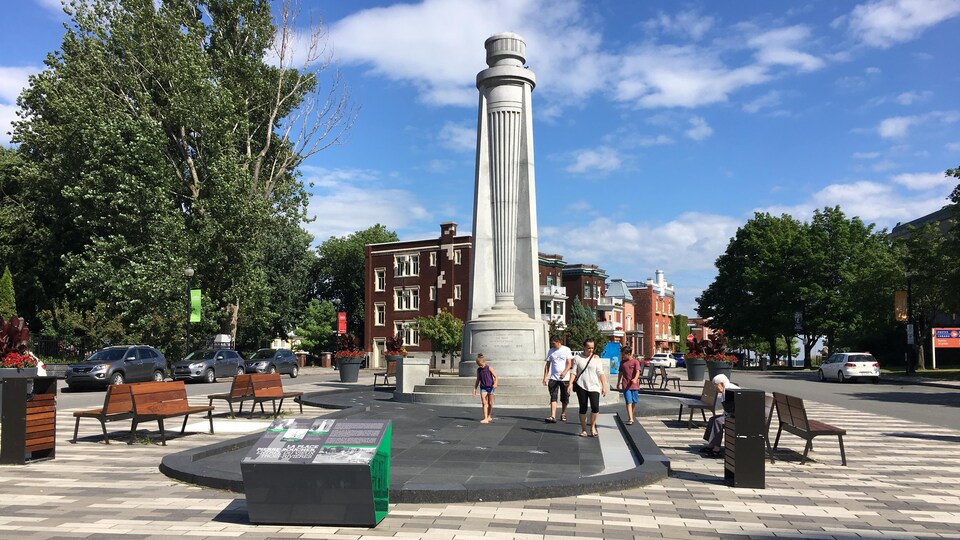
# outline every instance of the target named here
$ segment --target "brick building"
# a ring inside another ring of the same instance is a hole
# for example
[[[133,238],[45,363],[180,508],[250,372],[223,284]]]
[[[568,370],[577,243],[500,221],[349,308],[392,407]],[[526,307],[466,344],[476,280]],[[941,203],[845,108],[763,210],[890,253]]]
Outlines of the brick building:
[[[645,335],[637,356],[650,357],[657,352],[675,352],[680,335],[672,333],[671,324],[675,316],[675,294],[674,287],[666,281],[662,270],[656,270],[655,279],[648,278],[645,282],[625,282],[635,302],[635,314],[637,323],[645,330]]]
[[[427,340],[421,340],[412,324],[418,316],[432,316],[445,309],[461,320],[466,319],[471,261],[471,235],[457,236],[457,224],[452,222],[440,223],[441,232],[439,238],[411,241],[365,245],[365,349],[370,352],[370,366],[384,366],[382,358],[386,339],[396,334],[403,335],[405,348],[411,353],[432,351],[432,344]]]
[[[613,279],[607,284],[606,295],[600,299],[598,317],[601,331],[610,339],[625,345],[630,345],[638,356],[642,350],[644,337],[643,323],[637,321],[635,302],[626,282],[621,279]]]
[[[562,327],[566,325],[568,311],[567,307],[568,297],[563,282],[563,270],[566,264],[560,255],[538,253],[541,317],[548,322],[552,320],[557,322],[558,326]]]
[[[608,275],[596,265],[574,264],[565,266],[562,270],[562,285],[566,288],[567,296],[567,314],[571,309],[575,298],[579,297],[581,304],[588,307],[592,310],[597,311],[600,298],[605,295],[605,281]]]

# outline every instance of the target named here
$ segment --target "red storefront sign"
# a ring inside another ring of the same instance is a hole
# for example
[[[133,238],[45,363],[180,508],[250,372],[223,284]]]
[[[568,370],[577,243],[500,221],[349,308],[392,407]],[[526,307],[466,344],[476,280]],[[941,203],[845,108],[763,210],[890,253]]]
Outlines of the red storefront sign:
[[[338,330],[337,331],[338,335],[346,334],[347,330],[347,321],[345,312],[338,312],[337,315]]]
[[[934,328],[934,346],[938,348],[960,348],[960,328]]]

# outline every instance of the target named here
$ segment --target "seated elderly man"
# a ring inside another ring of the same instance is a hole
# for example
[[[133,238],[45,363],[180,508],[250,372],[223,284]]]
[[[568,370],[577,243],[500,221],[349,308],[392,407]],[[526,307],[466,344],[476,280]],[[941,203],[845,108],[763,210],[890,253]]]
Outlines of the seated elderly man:
[[[724,424],[726,412],[712,416],[709,420],[703,438],[708,443],[699,450],[709,457],[717,458],[722,457],[722,452],[724,428]],[[716,386],[717,392],[717,399],[722,406],[726,389],[739,389],[740,387],[731,382],[727,376],[723,374],[719,374],[712,379],[712,383]]]

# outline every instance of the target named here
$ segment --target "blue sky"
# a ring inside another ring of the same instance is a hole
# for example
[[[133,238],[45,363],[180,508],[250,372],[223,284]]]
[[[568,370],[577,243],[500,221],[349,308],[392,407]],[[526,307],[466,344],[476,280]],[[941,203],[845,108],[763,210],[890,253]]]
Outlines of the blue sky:
[[[361,114],[345,142],[311,157],[302,173],[313,184],[310,211],[317,219],[307,226],[319,241],[382,223],[407,240],[437,236],[440,222],[457,221],[463,233],[471,230],[477,96],[475,74],[485,67],[483,42],[490,34],[512,30],[527,39],[527,63],[539,80],[533,95],[538,217],[541,251],[561,254],[568,262],[598,264],[614,278],[644,280],[662,268],[677,290],[677,312],[693,315],[696,297],[715,277],[714,262],[736,230],[759,210],[808,220],[814,209],[839,204],[846,214],[887,229],[940,208],[956,183],[942,176],[945,169],[960,165],[960,0],[778,1],[708,2],[581,0],[429,0],[416,2],[304,1],[300,20],[324,22],[333,54]],[[0,33],[0,124],[4,133],[15,112],[15,100],[30,74],[40,70],[45,53],[59,48],[64,19],[57,0],[34,0],[6,5]]]

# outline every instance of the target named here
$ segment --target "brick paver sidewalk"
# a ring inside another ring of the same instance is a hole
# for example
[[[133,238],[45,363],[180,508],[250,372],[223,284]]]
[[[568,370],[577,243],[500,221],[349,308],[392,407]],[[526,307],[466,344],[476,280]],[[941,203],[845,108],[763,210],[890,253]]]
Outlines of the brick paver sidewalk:
[[[81,443],[69,444],[73,426],[71,411],[59,411],[57,459],[23,467],[0,467],[0,538],[103,538],[122,534],[126,538],[168,538],[184,536],[214,538],[367,538],[393,536],[408,538],[543,538],[569,536],[603,538],[663,537],[668,538],[960,538],[960,432],[808,402],[812,416],[849,430],[845,442],[849,465],[842,468],[835,439],[816,440],[813,464],[798,465],[803,441],[785,433],[776,464],[767,464],[767,490],[733,489],[722,484],[722,461],[696,455],[702,430],[681,428],[674,417],[644,418],[641,422],[673,462],[673,474],[663,483],[623,492],[529,501],[438,505],[395,505],[377,529],[263,526],[247,525],[244,499],[234,493],[195,487],[171,480],[158,471],[158,463],[164,454],[232,438],[235,434],[199,432],[172,439],[165,448],[145,440],[135,445],[94,443],[91,437],[100,430],[95,421],[81,426]],[[316,390],[316,386],[284,381],[291,389]]]

